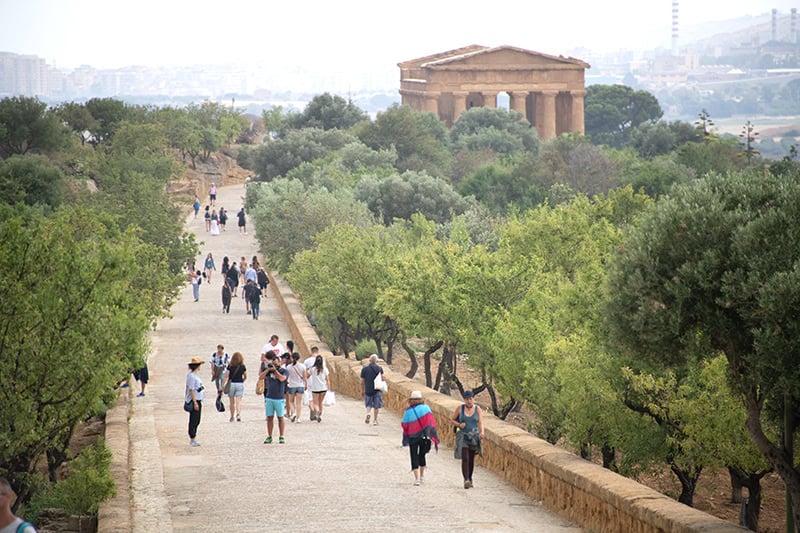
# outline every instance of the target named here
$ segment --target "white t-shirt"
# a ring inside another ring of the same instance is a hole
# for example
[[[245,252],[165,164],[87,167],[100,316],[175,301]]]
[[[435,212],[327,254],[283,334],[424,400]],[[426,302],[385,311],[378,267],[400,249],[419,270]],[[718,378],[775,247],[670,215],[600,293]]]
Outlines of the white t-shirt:
[[[324,366],[322,372],[318,373],[316,368],[309,369],[309,376],[308,381],[309,389],[313,392],[319,392],[326,391],[328,387],[327,386],[326,377],[329,373],[329,370]]]
[[[286,366],[288,374],[287,386],[292,388],[301,387],[305,387],[305,381],[304,379],[306,368],[304,364],[298,362],[298,365],[290,365]]]
[[[195,399],[199,401],[203,400],[204,398],[203,384],[201,379],[196,372],[188,372],[186,381],[185,400],[187,402],[192,401],[190,390],[195,390]]]
[[[16,533],[18,527],[25,521],[17,517],[8,525],[0,529],[0,533]],[[36,533],[36,529],[32,526],[26,526],[22,531],[22,533]]]
[[[264,355],[268,355],[271,352],[280,357],[286,351],[283,345],[279,342],[273,346],[270,342],[266,343],[260,352]]]

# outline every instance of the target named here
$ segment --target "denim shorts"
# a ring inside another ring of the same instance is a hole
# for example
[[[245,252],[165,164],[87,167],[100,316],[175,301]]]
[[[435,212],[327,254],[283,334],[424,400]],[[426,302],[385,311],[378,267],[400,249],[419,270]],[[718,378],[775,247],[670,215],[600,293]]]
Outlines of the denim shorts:
[[[244,391],[244,383],[231,382],[230,385],[229,397],[243,397]]]
[[[287,390],[287,394],[291,395],[298,394],[303,394],[304,392],[304,387],[300,386],[301,387],[288,387]]]
[[[271,416],[284,417],[285,413],[285,399],[276,400],[278,399],[265,398],[266,417],[270,417]]]
[[[365,395],[365,408],[373,408],[378,409],[382,408],[382,391],[375,391],[374,395]]]

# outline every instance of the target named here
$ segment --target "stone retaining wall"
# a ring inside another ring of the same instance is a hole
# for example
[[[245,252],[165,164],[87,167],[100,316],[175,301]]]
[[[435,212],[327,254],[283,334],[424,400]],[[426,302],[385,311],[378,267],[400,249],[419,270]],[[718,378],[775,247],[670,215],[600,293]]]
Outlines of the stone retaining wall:
[[[484,417],[485,435],[482,456],[477,463],[494,472],[519,489],[570,521],[594,532],[646,533],[655,532],[687,533],[692,532],[742,532],[747,530],[682,504],[656,491],[546,442],[506,422],[489,415]],[[386,368],[385,375],[389,389],[384,395],[384,407],[401,414],[411,390],[421,390],[436,418],[440,437],[446,445],[452,446],[454,439],[453,426],[447,421],[461,402],[432,390]],[[270,272],[271,286],[298,350],[304,357],[308,356],[311,346],[318,346],[323,354],[330,354],[330,348],[320,340],[308,321],[296,296],[286,282]],[[326,355],[332,386],[337,393],[359,398],[361,362],[339,356]]]
[[[98,533],[106,533],[126,531],[132,531],[132,496],[130,492],[130,462],[129,458],[130,442],[128,429],[131,388],[123,388],[112,408],[107,411],[105,423],[105,443],[112,452],[112,459],[110,469],[116,485],[116,496],[101,503],[98,512]]]

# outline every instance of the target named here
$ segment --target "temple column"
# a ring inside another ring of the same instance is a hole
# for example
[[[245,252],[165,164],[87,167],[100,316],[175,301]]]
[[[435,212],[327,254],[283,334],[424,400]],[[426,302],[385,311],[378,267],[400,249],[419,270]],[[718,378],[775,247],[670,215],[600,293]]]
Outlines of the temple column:
[[[461,114],[466,110],[467,98],[469,93],[465,91],[461,91],[457,92],[453,92],[454,105],[453,122],[457,121]]]
[[[482,92],[483,100],[484,104],[483,106],[487,108],[496,108],[496,100],[498,92]]]
[[[585,134],[584,113],[584,98],[586,94],[586,90],[575,90],[570,91],[571,99],[571,132],[574,133]]]
[[[520,112],[523,117],[527,119],[526,106],[526,100],[529,92],[514,91],[510,93],[510,99],[509,106],[511,110]]]
[[[440,93],[438,92],[426,92],[424,96],[424,111],[434,113],[439,118],[438,100]]]
[[[547,140],[556,136],[556,96],[559,91],[550,90],[542,91],[537,94],[537,132],[541,140]]]

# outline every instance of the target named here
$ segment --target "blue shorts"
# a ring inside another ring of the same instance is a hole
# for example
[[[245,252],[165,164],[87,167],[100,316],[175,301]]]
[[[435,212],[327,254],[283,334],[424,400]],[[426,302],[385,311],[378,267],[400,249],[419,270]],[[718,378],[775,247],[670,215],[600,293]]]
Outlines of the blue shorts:
[[[278,399],[265,398],[266,417],[270,417],[273,416],[284,417],[285,413],[285,399],[276,400]]]
[[[289,395],[302,394],[304,393],[304,387],[300,386],[301,387],[288,387],[287,390],[287,394]]]
[[[244,391],[244,383],[234,382],[230,382],[229,397],[233,398],[234,397],[243,397]]]
[[[382,408],[382,391],[375,391],[374,395],[365,395],[365,408],[373,408],[378,409]]]

